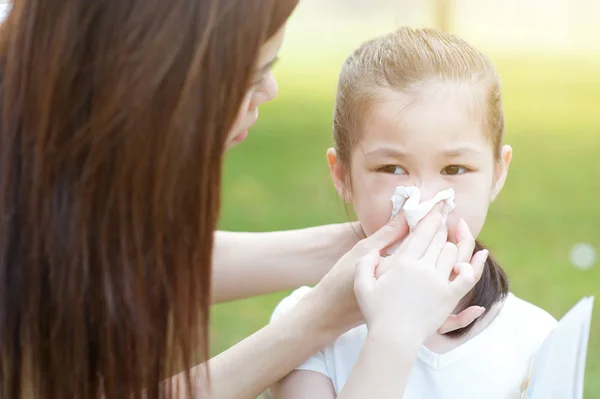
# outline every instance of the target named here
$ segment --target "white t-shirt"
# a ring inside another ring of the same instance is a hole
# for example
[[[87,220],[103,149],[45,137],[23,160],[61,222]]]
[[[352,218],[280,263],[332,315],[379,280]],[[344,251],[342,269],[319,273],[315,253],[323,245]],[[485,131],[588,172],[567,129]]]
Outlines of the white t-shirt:
[[[520,398],[525,387],[534,358],[544,340],[556,325],[557,321],[545,311],[529,303],[518,298],[511,293],[505,298],[504,303],[496,316],[484,330],[453,350],[442,354],[435,353],[423,346],[420,349],[417,360],[411,372],[403,399],[507,399]],[[367,325],[361,325],[340,336],[333,344],[314,355],[297,369],[318,372],[330,378],[337,394],[341,391],[358,357],[367,334]],[[281,301],[273,312],[272,321],[291,309],[310,288],[302,287]]]

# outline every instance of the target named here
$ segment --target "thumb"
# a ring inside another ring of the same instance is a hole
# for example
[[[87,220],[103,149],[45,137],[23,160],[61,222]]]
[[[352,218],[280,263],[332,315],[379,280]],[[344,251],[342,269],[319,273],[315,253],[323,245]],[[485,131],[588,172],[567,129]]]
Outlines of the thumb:
[[[475,321],[475,320],[483,315],[485,311],[485,308],[477,306],[472,306],[460,312],[458,315],[450,315],[438,330],[438,333],[443,334],[466,327]]]
[[[408,234],[409,230],[408,224],[404,218],[400,217],[401,213],[388,221],[384,226],[368,237],[360,241],[355,248],[358,250],[359,255],[368,253],[369,251],[376,250],[380,253],[394,244],[403,238]]]
[[[369,294],[374,288],[376,282],[375,271],[376,268],[379,263],[380,257],[378,250],[373,250],[369,252],[357,262],[355,274],[354,290],[358,300],[360,301],[364,296]]]

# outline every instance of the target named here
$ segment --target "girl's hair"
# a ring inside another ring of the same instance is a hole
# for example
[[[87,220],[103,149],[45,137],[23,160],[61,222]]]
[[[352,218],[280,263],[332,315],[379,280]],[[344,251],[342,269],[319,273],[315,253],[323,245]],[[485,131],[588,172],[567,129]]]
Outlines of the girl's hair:
[[[499,78],[490,60],[464,41],[452,35],[431,29],[418,29],[402,28],[394,33],[366,42],[345,61],[340,75],[334,117],[333,135],[338,158],[342,165],[349,165],[353,147],[357,145],[369,110],[384,90],[392,90],[417,95],[420,90],[436,83],[448,83],[471,86],[480,95],[483,129],[488,135],[493,147],[496,160],[499,160],[504,130],[504,121]],[[464,306],[478,305],[486,308],[486,312],[508,293],[508,278],[493,258],[489,257],[482,277],[466,300]],[[474,325],[447,334],[451,336],[462,336]],[[477,242],[475,252],[483,248],[482,244]],[[351,168],[345,167],[348,174]]]
[[[193,390],[188,369],[207,357],[213,235],[219,212],[222,156],[226,139],[252,80],[260,48],[284,24],[298,0],[14,0],[12,10],[0,29],[0,93],[1,99],[0,168],[0,396],[4,398],[140,398],[173,397],[175,388],[160,381],[181,371],[186,371],[186,388],[190,398]]]

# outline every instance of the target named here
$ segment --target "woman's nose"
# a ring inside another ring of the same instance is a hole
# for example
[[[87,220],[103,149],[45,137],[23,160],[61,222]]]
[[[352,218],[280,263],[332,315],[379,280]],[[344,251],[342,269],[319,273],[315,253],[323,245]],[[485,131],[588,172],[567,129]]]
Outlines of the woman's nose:
[[[268,72],[264,79],[264,82],[257,87],[253,96],[251,104],[251,109],[257,108],[264,103],[272,100],[277,95],[278,91],[278,85],[276,80],[272,72]]]

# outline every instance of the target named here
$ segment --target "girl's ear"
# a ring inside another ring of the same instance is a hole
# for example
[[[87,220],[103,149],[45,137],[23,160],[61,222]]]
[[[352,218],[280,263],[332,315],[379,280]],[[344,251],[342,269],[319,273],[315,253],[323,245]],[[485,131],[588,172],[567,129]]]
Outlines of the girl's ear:
[[[491,194],[491,201],[494,201],[502,189],[505,183],[513,153],[512,147],[509,145],[504,145],[501,150],[500,158],[496,164],[496,182]]]
[[[344,170],[338,159],[336,150],[333,148],[329,148],[327,151],[327,160],[332,180],[335,188],[337,192],[340,197],[345,202],[351,202],[350,194],[350,190],[347,190],[345,177]]]

